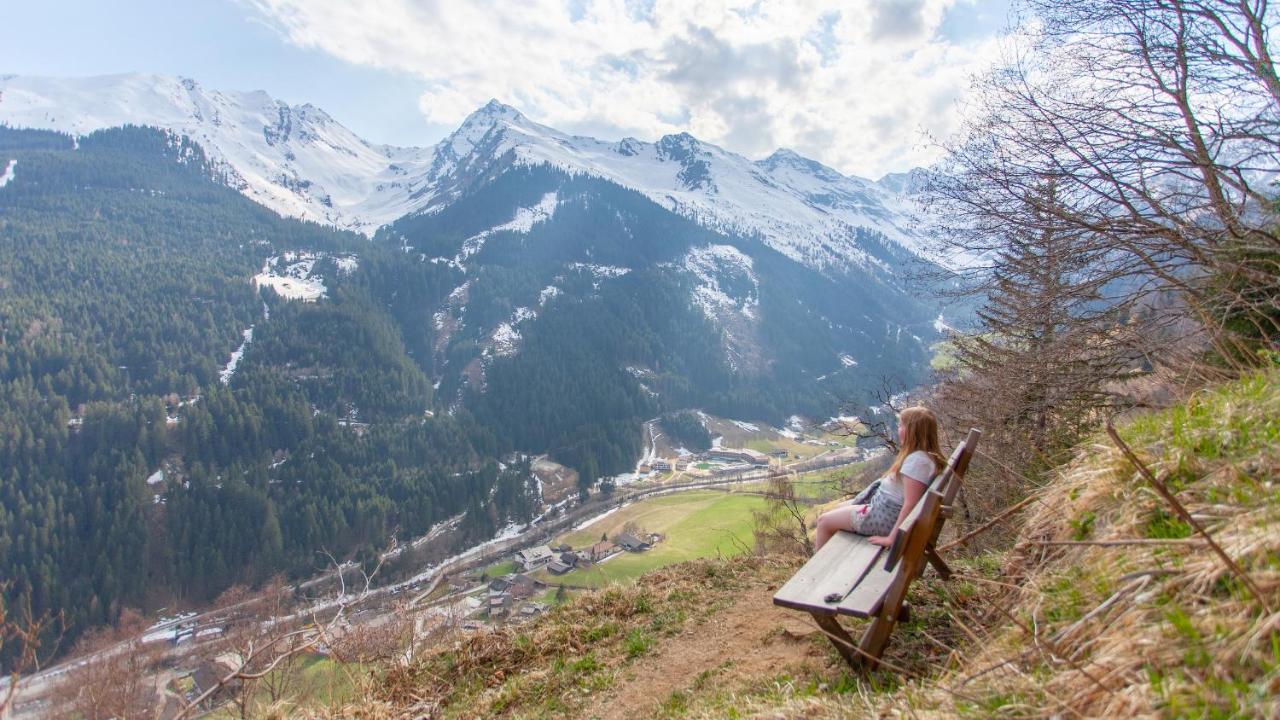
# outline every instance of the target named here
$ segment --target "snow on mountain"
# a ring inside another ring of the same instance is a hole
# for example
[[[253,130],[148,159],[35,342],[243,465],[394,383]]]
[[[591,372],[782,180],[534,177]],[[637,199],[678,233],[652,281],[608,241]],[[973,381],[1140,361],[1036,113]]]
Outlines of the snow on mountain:
[[[553,216],[558,202],[558,196],[555,192],[545,194],[539,202],[530,208],[518,207],[512,220],[476,234],[464,241],[459,252],[451,262],[461,268],[467,259],[481,250],[487,238],[497,232],[528,233],[536,224],[544,222]]]
[[[201,145],[212,161],[231,176],[231,184],[249,197],[279,213],[367,233],[415,209],[414,196],[432,158],[431,150],[375,145],[365,141],[312,105],[291,106],[262,92],[229,92],[208,90],[191,79],[155,75],[127,74],[69,79],[0,75],[0,121],[16,127],[46,128],[77,135],[125,124],[154,126],[187,136]]]
[[[736,312],[748,319],[753,319],[759,303],[759,281],[753,270],[753,260],[733,246],[716,244],[692,248],[685,256],[684,267],[699,280],[693,292],[694,302],[710,320],[716,321],[728,312]]]
[[[412,212],[438,210],[464,195],[476,180],[495,175],[511,164],[548,164],[570,172],[597,176],[640,192],[662,206],[712,229],[736,235],[756,236],[794,260],[822,270],[855,266],[892,272],[896,269],[866,249],[858,234],[870,230],[919,255],[923,247],[911,195],[918,185],[913,174],[889,175],[879,183],[846,175],[785,149],[756,162],[683,133],[665,136],[652,143],[630,138],[614,142],[567,134],[537,123],[495,99],[477,110],[452,134],[432,148],[406,148],[369,144],[313,105],[291,106],[260,92],[209,91],[190,79],[134,74],[71,79],[0,76],[0,121],[14,126],[48,128],[78,135],[121,124],[152,125],[186,135],[199,143],[244,194],[278,212],[371,234],[379,227]],[[530,208],[528,218],[516,217],[512,223],[536,222],[553,208]]]
[[[16,175],[15,170],[17,163],[17,159],[10,159],[5,165],[3,172],[0,172],[0,188],[2,188],[12,181]]]
[[[616,143],[567,134],[533,122],[510,106],[492,100],[467,118],[459,129],[436,147],[427,182],[429,198],[424,207],[428,212],[450,204],[476,178],[502,170],[502,164],[549,165],[571,172],[600,177],[640,192],[662,206],[713,229],[737,235],[756,235],[787,256],[814,268],[839,268],[852,264],[892,271],[859,244],[858,229],[875,231],[915,254],[923,248],[911,201],[889,186],[843,174],[785,149],[757,162],[684,134],[665,136],[652,144],[629,137]]]

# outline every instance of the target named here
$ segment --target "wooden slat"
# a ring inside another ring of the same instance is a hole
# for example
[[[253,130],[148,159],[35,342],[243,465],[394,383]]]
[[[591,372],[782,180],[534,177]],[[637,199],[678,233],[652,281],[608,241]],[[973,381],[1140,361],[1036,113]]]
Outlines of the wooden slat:
[[[866,538],[842,530],[831,538],[774,596],[774,603],[781,606],[813,612],[833,614],[836,603],[825,602],[826,597],[834,593],[843,599],[869,569],[875,564],[883,548],[868,543]]]
[[[864,575],[859,583],[836,608],[837,613],[862,618],[870,617],[878,613],[884,598],[894,582],[899,579],[903,565],[899,563],[894,570],[885,570],[881,563],[877,563]]]
[[[945,489],[940,489],[944,496],[944,505],[950,507],[959,491],[964,476],[967,471],[968,466],[975,452],[982,433],[978,428],[971,428],[965,440],[957,450],[962,450],[960,456],[955,458],[953,476],[951,481]]]

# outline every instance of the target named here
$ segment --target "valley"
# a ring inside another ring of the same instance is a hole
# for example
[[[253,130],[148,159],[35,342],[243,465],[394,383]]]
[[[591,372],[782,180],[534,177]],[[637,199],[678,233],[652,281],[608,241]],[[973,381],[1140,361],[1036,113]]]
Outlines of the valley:
[[[231,588],[308,580],[332,565],[367,568],[385,556],[399,582],[466,550],[585,508],[599,495],[685,490],[762,476],[771,463],[802,471],[861,459],[853,440],[809,429],[834,416],[875,414],[886,382],[904,390],[926,377],[939,304],[916,289],[915,271],[950,272],[921,253],[906,185],[851,178],[789,152],[755,162],[686,135],[614,142],[564,135],[498,102],[486,103],[434,148],[390,148],[364,143],[316,108],[287,106],[261,94],[218,93],[181,79],[132,75],[62,82],[4,75],[0,80],[0,145],[9,169],[0,197],[0,444],[3,567],[5,601],[63,618],[58,654],[69,653],[84,634],[167,608],[206,608]],[[714,547],[699,540],[670,556],[689,557]],[[670,422],[699,437],[672,441]]]

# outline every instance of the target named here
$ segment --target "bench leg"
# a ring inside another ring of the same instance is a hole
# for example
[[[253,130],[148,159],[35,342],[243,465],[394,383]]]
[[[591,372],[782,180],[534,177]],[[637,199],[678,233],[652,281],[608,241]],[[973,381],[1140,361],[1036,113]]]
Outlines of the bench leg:
[[[882,655],[896,623],[897,610],[890,614],[884,613],[876,616],[864,632],[859,643],[859,649],[865,654],[862,658],[862,666],[868,671],[873,670],[879,665],[878,660]]]
[[[948,565],[946,564],[934,548],[928,547],[925,551],[925,556],[929,563],[933,565],[941,578],[945,580],[950,579],[952,572]]]
[[[839,623],[835,616],[816,613],[811,613],[818,625],[828,634],[828,638],[847,663],[852,667],[858,667],[859,657],[853,648],[854,642],[852,638]]]

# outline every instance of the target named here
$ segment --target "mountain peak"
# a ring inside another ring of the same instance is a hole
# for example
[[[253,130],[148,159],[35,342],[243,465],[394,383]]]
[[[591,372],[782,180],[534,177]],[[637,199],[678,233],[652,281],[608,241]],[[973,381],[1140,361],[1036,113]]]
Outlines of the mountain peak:
[[[467,124],[474,120],[493,120],[522,121],[526,120],[525,116],[517,109],[494,98],[489,101],[469,115],[463,124]]]

